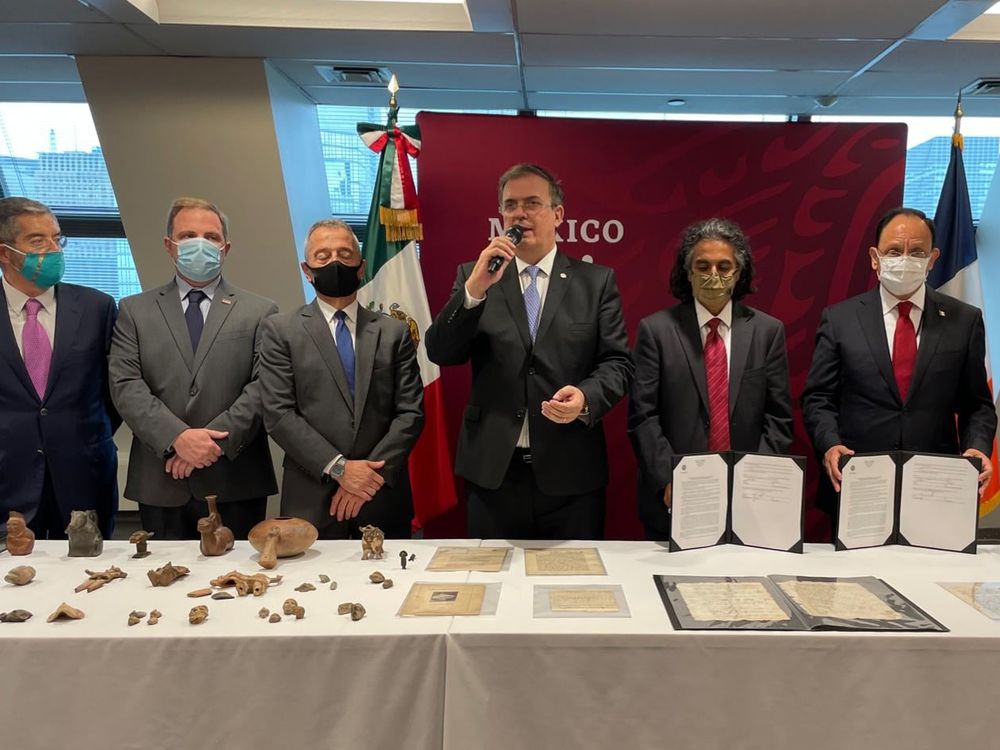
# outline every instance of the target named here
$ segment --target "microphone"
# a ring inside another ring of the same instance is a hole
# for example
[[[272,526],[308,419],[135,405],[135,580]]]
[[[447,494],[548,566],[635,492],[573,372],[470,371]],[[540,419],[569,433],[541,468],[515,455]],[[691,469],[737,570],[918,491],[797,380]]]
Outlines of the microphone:
[[[504,231],[504,235],[510,239],[515,245],[519,244],[523,237],[523,229],[518,225],[514,225]],[[489,274],[493,275],[498,271],[503,264],[504,260],[504,256],[494,256],[490,261],[487,268]]]

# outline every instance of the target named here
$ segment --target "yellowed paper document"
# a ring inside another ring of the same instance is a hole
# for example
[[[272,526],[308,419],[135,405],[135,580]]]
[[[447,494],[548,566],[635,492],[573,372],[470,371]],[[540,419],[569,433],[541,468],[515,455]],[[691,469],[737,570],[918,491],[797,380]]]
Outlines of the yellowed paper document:
[[[759,582],[721,582],[700,582],[678,583],[677,588],[689,610],[692,618],[702,621],[787,621],[791,618],[775,601],[764,585]]]
[[[888,621],[903,619],[903,615],[895,611],[877,596],[860,584],[846,581],[783,581],[778,584],[782,591],[789,597],[807,614],[814,617],[826,617],[851,620],[884,620]]]
[[[401,616],[449,616],[480,615],[486,588],[484,584],[440,584],[414,583],[400,610]]]
[[[499,572],[503,569],[507,556],[512,548],[508,547],[439,547],[427,567],[426,571],[439,572],[471,571],[486,572]]]
[[[607,575],[598,550],[594,548],[563,548],[535,549],[525,549],[525,575],[534,576]]]
[[[607,589],[562,589],[549,591],[549,604],[552,612],[577,612],[596,613],[619,612],[620,610],[614,591]]]

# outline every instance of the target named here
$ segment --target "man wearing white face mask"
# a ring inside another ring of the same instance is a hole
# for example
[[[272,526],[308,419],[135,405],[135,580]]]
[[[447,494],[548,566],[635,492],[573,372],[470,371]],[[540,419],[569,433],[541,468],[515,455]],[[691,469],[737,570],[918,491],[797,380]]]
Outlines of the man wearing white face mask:
[[[840,458],[857,452],[881,452],[898,450],[971,456],[981,459],[980,487],[985,486],[992,472],[988,457],[997,427],[997,418],[985,371],[985,331],[981,310],[926,287],[925,279],[940,253],[934,242],[934,222],[916,209],[900,208],[891,211],[878,223],[875,246],[869,249],[869,261],[879,280],[878,287],[825,310],[817,333],[816,346],[802,401],[804,424],[830,483],[822,482],[816,505],[831,513],[841,481]]]
[[[112,397],[121,415],[134,434],[124,496],[139,503],[142,527],[165,539],[198,539],[197,520],[208,515],[206,496],[217,495],[223,521],[238,538],[245,538],[251,527],[265,517],[267,496],[277,491],[266,435],[262,427],[260,395],[257,379],[261,323],[278,309],[274,302],[229,285],[222,276],[222,266],[230,249],[228,219],[215,205],[201,199],[183,198],[174,201],[169,212],[164,247],[176,266],[176,276],[166,285],[123,300],[115,329],[109,361]]]

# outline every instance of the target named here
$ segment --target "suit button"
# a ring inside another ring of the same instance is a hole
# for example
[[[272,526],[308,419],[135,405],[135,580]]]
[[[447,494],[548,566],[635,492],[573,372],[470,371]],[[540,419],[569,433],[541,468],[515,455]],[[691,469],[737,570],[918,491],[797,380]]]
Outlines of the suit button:
[[[45,416],[49,413],[48,412],[46,408],[42,408],[40,411],[40,415],[43,416]]]
[[[525,416],[525,410],[523,409],[518,409],[515,413],[516,418],[520,420],[522,420]]]
[[[536,371],[535,368],[531,367],[527,371],[529,375],[535,375]]]
[[[40,455],[44,455],[44,450],[39,448],[40,449],[36,449],[36,454]]]
[[[189,391],[189,395],[193,397],[194,396],[196,396],[198,392],[198,388],[196,386],[192,386],[190,390]]]

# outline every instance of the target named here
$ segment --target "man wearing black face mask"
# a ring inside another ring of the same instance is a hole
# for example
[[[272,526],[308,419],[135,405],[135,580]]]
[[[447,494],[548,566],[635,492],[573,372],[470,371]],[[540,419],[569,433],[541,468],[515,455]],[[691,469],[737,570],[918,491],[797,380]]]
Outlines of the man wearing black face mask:
[[[306,519],[319,529],[321,538],[359,538],[359,527],[373,523],[391,538],[410,537],[412,506],[407,457],[423,426],[422,385],[414,347],[407,324],[360,307],[356,293],[365,271],[356,237],[348,225],[335,219],[317,222],[309,231],[302,270],[316,290],[316,300],[291,314],[274,316],[264,328],[260,379],[264,395],[264,423],[271,436],[286,453],[280,512]]]

